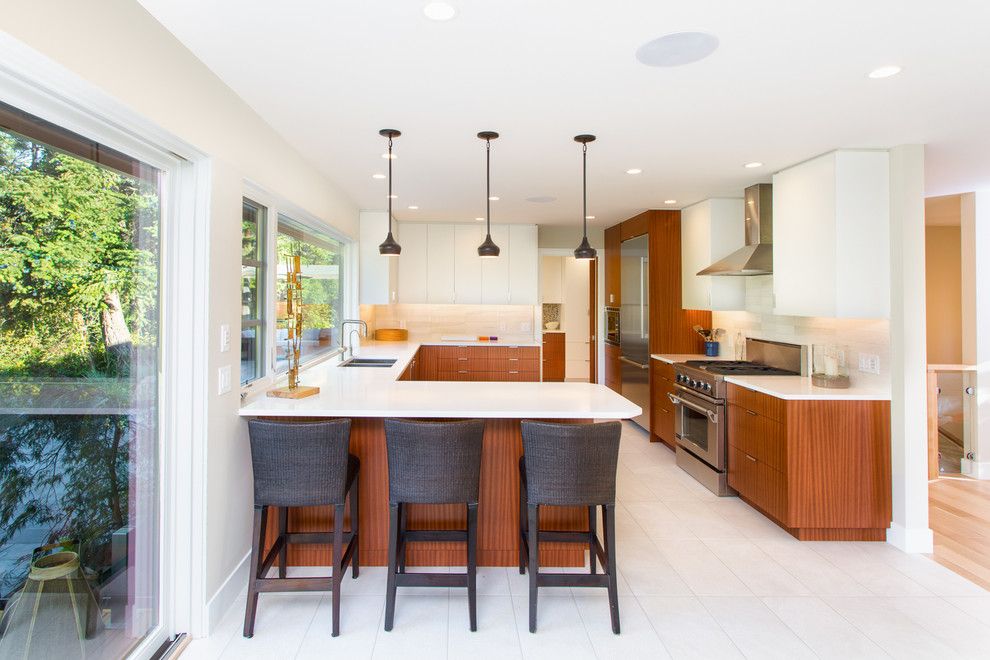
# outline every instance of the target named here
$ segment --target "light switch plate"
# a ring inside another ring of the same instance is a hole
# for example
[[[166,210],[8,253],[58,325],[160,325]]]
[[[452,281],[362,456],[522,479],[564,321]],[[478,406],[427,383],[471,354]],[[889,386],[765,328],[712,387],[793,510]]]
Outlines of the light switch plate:
[[[858,368],[860,372],[869,373],[879,375],[880,371],[880,355],[860,353],[859,356],[859,363]]]
[[[220,326],[219,342],[220,346],[219,350],[222,353],[230,351],[230,344],[231,340],[230,335],[230,325],[225,323]]]
[[[218,368],[218,394],[221,395],[228,393],[231,389],[231,367],[229,365]]]

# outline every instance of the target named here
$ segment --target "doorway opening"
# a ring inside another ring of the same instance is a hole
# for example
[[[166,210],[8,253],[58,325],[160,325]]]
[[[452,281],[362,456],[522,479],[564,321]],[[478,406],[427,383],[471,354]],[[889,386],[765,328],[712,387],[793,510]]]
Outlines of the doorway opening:
[[[556,254],[557,250],[546,250],[541,257],[541,304],[540,325],[543,338],[543,380],[553,382],[597,382],[597,303],[598,259],[582,260],[566,254]]]

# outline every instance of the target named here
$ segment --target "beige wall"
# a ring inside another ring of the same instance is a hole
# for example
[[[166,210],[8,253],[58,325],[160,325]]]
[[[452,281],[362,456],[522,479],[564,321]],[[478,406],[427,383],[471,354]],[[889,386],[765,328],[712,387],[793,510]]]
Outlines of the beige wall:
[[[220,323],[229,323],[236,333],[240,318],[239,267],[241,198],[244,180],[249,180],[329,223],[345,234],[357,236],[357,207],[285,141],[245,103],[133,0],[32,0],[28,2],[4,0],[0,6],[5,31],[209,156],[212,168],[210,212],[210,290],[208,438],[206,452],[207,473],[205,594],[208,600],[220,593],[209,614],[214,619],[243,585],[234,583],[222,589],[249,549],[252,492],[250,460],[245,425],[236,415],[239,404],[237,390],[217,396],[215,377],[218,367],[229,364],[236,376],[240,359],[236,349],[220,354],[216,344]]]
[[[957,364],[962,362],[962,300],[961,231],[959,226],[926,226],[926,303],[927,325],[927,358],[929,363]]]

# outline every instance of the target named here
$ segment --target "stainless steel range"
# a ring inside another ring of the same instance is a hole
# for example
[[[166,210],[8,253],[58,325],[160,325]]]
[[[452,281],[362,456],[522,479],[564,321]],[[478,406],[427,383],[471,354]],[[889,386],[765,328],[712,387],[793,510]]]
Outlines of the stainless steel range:
[[[720,496],[735,494],[727,484],[727,422],[725,398],[726,386],[725,377],[732,375],[806,375],[806,347],[790,344],[754,339],[746,339],[746,361],[710,360],[698,360],[674,364],[676,393],[668,395],[675,408],[676,463],[710,490]]]

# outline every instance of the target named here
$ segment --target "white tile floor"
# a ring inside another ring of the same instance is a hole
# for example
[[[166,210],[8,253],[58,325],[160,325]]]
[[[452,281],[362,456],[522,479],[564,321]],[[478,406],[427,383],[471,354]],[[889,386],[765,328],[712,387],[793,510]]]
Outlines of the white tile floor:
[[[576,660],[580,658],[840,658],[990,658],[990,593],[923,556],[907,555],[883,543],[799,543],[737,498],[716,498],[675,466],[670,450],[649,443],[639,427],[625,425],[618,474],[617,538],[622,635],[612,635],[604,589],[541,589],[538,633],[528,633],[527,579],[514,568],[479,569],[479,631],[469,633],[465,590],[399,590],[394,631],[383,632],[384,568],[363,568],[359,580],[343,582],[340,637],[330,638],[330,595],[261,595],[254,639],[242,638],[243,595],[210,638],[192,641],[183,659],[300,658],[531,658]]]

